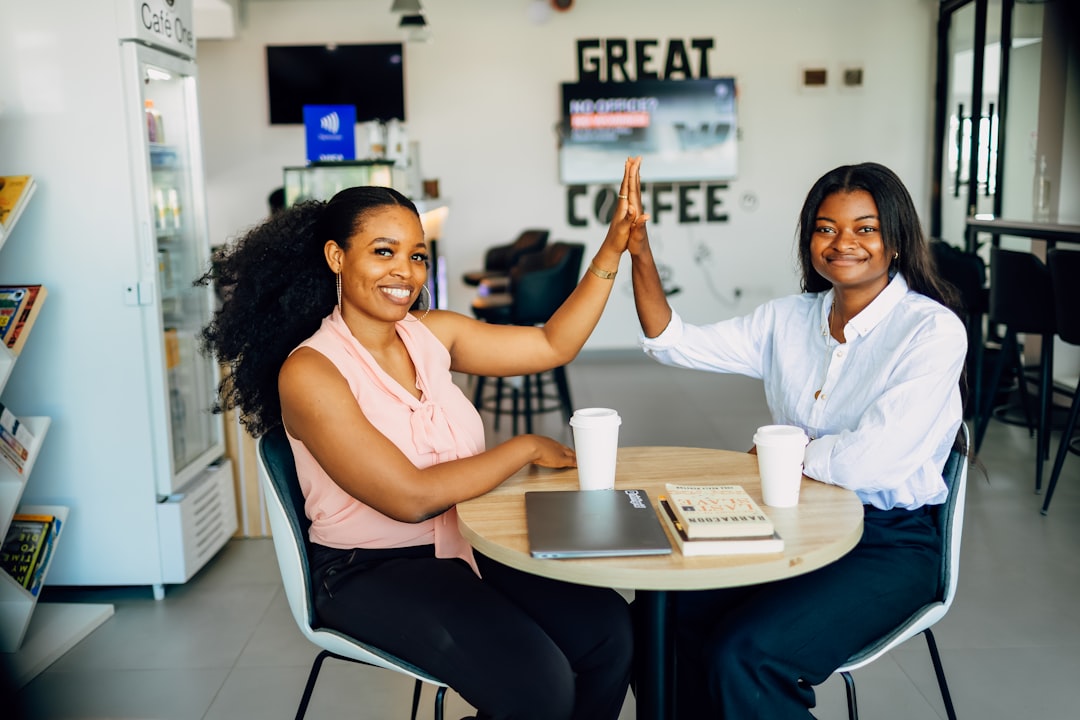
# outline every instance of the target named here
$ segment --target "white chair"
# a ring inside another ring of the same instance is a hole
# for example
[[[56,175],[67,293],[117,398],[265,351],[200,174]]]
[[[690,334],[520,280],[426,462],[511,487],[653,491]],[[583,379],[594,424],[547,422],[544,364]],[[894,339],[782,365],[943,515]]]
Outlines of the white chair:
[[[938,508],[937,521],[942,541],[941,597],[919,609],[905,622],[887,635],[850,657],[843,666],[836,670],[845,680],[850,720],[857,720],[858,714],[854,681],[852,671],[871,663],[902,643],[920,633],[925,635],[934,668],[949,720],[957,720],[938,651],[931,627],[944,617],[953,602],[957,588],[968,466],[967,455],[969,442],[968,429],[962,423],[958,436],[961,446],[952,450],[943,470],[943,476],[949,491],[947,501]]]
[[[416,719],[421,690],[424,682],[437,686],[434,720],[443,720],[446,685],[418,668],[390,654],[331,629],[319,627],[314,611],[311,589],[308,530],[310,523],[304,511],[304,500],[299,486],[294,459],[283,427],[277,426],[258,439],[258,454],[262,480],[266,490],[266,502],[273,541],[284,588],[293,617],[304,636],[321,650],[314,660],[295,719],[302,720],[323,662],[328,656],[392,670],[415,678],[411,719]]]

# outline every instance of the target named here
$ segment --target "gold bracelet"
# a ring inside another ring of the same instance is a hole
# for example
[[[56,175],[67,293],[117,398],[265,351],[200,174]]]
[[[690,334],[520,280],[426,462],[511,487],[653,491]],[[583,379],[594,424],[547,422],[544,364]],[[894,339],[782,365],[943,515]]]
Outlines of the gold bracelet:
[[[589,262],[588,271],[602,279],[609,280],[616,277],[617,271],[608,271],[597,268],[593,262]]]

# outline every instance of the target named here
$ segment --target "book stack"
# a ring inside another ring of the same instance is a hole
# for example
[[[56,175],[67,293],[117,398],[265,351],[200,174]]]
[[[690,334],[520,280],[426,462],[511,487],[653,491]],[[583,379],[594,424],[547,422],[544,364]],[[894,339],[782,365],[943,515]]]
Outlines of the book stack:
[[[12,519],[6,536],[0,550],[0,566],[17,582],[34,596],[40,591],[50,556],[60,529],[61,521],[54,515],[16,514]]]
[[[776,532],[772,522],[741,485],[714,485],[710,486],[680,485],[668,483],[666,487],[666,495],[659,498],[660,514],[681,552],[687,556],[762,553],[781,553],[784,548],[783,540]]]
[[[0,455],[18,474],[22,475],[29,456],[29,450],[33,441],[33,436],[25,424],[0,402]]]
[[[47,295],[47,290],[42,284],[17,286],[0,286],[0,340],[15,356],[20,353],[35,322]]]

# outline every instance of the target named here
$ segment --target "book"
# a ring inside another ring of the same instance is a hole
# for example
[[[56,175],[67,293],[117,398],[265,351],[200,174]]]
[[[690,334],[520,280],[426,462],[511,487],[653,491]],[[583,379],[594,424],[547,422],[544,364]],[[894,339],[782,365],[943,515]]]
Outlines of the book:
[[[782,553],[784,549],[784,541],[775,529],[771,535],[750,537],[692,539],[688,537],[665,496],[660,496],[658,502],[660,509],[659,514],[664,521],[676,546],[684,556],[695,556]]]
[[[40,551],[27,588],[33,596],[37,596],[44,583],[45,576],[61,529],[61,518],[53,516],[47,516],[50,521],[44,544]]]
[[[0,565],[15,581],[28,590],[33,586],[35,576],[46,560],[47,552],[43,552],[51,543],[54,527],[59,525],[58,519],[50,515],[36,515],[16,514],[12,519],[6,536],[0,550]]]
[[[671,508],[689,539],[771,536],[774,531],[773,524],[749,494],[740,485],[713,485],[707,486],[668,484],[666,486],[666,494]]]
[[[0,293],[0,342],[4,341],[9,333],[14,327],[23,307],[26,297],[26,291],[22,288],[1,288]]]
[[[33,441],[33,436],[25,424],[20,421],[18,417],[0,402],[0,452],[19,474],[23,473],[23,468],[29,456],[29,449]]]
[[[0,286],[0,292],[11,290],[21,290],[25,292],[22,308],[16,317],[14,325],[4,333],[3,342],[17,356],[21,351],[44,302],[47,296],[47,291],[44,285],[38,285],[10,286]]]
[[[13,176],[0,176],[0,236],[4,235],[10,231],[28,202],[35,188],[33,177],[29,175],[15,175]]]

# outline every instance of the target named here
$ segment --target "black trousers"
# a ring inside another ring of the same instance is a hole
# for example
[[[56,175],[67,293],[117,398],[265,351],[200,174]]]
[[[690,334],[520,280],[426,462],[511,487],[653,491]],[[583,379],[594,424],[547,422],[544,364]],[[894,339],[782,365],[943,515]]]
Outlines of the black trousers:
[[[940,579],[940,545],[932,509],[882,511],[866,506],[862,539],[850,553],[821,569],[783,581],[740,588],[674,594],[676,642],[676,701],[680,720],[719,718],[730,720],[807,720],[815,703],[813,686],[822,683],[853,654],[892,629],[938,595]]]
[[[432,546],[383,550],[338,550],[315,545],[313,564],[316,614],[322,623],[399,656],[448,684],[485,717],[546,720],[569,719],[616,720],[626,697],[631,671],[633,644],[629,606],[614,590],[563,583],[514,570],[481,555],[475,556],[483,577],[478,577],[462,560],[434,558]]]

